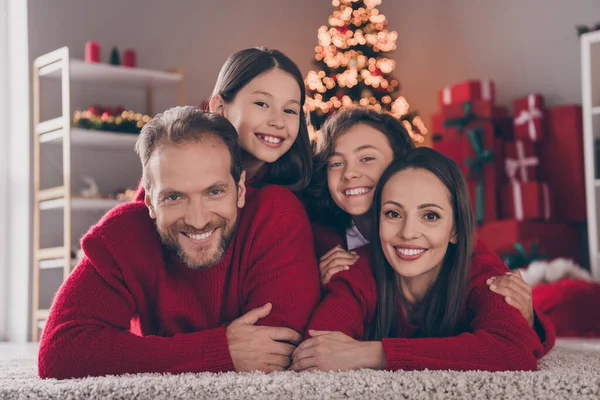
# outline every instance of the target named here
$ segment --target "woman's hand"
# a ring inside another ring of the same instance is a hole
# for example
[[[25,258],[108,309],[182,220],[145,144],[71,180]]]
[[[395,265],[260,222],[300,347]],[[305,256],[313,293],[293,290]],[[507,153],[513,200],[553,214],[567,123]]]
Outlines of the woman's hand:
[[[523,280],[522,276],[518,270],[514,272],[509,272],[502,276],[490,277],[486,282],[491,290],[496,293],[503,296],[508,304],[518,309],[531,327],[533,327],[534,321],[534,313],[532,299],[532,288]]]
[[[321,257],[319,266],[322,286],[323,285],[327,284],[330,280],[332,276],[338,272],[349,269],[350,265],[354,264],[358,260],[359,256],[354,252],[348,252],[338,245],[329,251]]]
[[[297,347],[292,356],[292,364],[289,370],[298,371],[312,370],[331,371],[340,371],[355,370],[363,368],[381,369],[385,368],[386,362],[385,353],[381,342],[363,342],[355,340],[340,332],[308,330],[311,338],[306,340]]]

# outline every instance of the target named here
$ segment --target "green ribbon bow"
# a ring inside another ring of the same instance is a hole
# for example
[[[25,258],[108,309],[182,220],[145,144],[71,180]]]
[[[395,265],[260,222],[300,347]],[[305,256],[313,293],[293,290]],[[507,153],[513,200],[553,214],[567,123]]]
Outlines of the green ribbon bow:
[[[461,133],[471,122],[480,121],[485,121],[489,119],[485,118],[476,115],[472,110],[472,101],[468,101],[463,103],[464,112],[462,117],[453,119],[449,119],[444,122],[444,127],[457,127],[458,132]]]
[[[482,222],[484,218],[484,194],[483,190],[484,180],[483,169],[485,163],[493,163],[494,159],[491,150],[483,148],[483,137],[484,131],[480,126],[467,131],[468,138],[475,154],[475,158],[469,158],[465,160],[465,164],[469,167],[469,171],[468,178],[477,177],[476,196],[476,218],[478,223]]]
[[[520,242],[516,242],[513,246],[517,253],[506,253],[501,255],[504,262],[511,270],[527,266],[533,262],[537,260],[543,260],[549,257],[545,254],[540,254],[539,252],[540,248],[538,243],[532,243],[529,254],[525,250],[524,246]]]

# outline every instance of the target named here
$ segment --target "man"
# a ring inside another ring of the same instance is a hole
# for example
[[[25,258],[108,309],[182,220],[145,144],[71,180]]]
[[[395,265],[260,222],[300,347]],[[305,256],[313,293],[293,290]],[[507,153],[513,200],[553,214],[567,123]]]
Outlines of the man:
[[[143,180],[146,193],[145,202],[128,203],[113,209],[82,238],[82,246],[85,256],[57,293],[40,344],[38,369],[41,378],[68,378],[114,374],[153,372],[175,373],[261,370],[266,372],[283,370],[290,365],[290,357],[320,296],[319,272],[314,255],[310,225],[301,203],[289,190],[276,186],[254,189],[245,187],[236,130],[224,117],[189,107],[176,107],[158,115],[144,127],[136,145],[143,167]]]

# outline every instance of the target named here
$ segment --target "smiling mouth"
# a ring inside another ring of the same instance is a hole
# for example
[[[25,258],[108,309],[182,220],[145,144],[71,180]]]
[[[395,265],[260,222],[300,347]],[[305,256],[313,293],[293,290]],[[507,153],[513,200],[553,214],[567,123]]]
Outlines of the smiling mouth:
[[[284,142],[284,138],[274,136],[257,133],[254,135],[263,143],[270,147],[279,147]]]
[[[213,229],[213,230],[198,234],[194,234],[182,232],[183,235],[195,241],[205,241],[209,239],[214,233],[218,229]]]
[[[351,197],[364,195],[370,192],[374,188],[370,187],[360,187],[358,188],[347,189],[343,191],[343,192],[345,196]]]
[[[423,248],[409,248],[398,246],[393,246],[397,254],[402,260],[411,261],[417,259],[427,251],[429,249]]]

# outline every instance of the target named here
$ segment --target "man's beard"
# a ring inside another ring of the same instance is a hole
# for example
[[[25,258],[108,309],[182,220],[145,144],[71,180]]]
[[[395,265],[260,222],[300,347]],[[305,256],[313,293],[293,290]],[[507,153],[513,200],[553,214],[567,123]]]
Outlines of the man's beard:
[[[225,231],[227,225],[223,220],[215,224],[210,224],[202,229],[203,232],[212,231],[219,229],[221,232],[221,238],[214,253],[208,257],[202,264],[198,264],[188,256],[178,241],[178,235],[182,232],[189,234],[197,234],[199,230],[187,225],[182,228],[180,226],[170,227],[166,232],[159,228],[158,231],[163,245],[169,250],[175,253],[189,268],[198,270],[209,269],[218,263],[223,257],[227,249],[237,230],[237,220],[228,232]],[[213,235],[217,233],[215,231]]]

